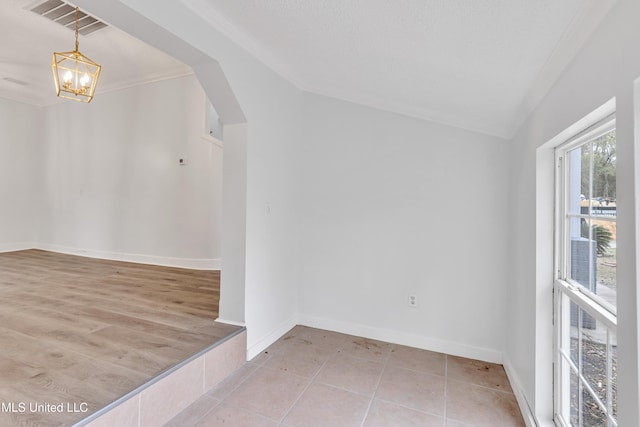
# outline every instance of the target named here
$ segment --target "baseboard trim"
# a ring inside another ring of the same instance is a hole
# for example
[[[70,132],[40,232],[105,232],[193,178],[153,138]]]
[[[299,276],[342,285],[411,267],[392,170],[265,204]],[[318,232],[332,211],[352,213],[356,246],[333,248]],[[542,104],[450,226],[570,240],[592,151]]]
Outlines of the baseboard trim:
[[[249,339],[248,339],[247,360],[251,360],[283,336],[290,330],[298,324],[295,316],[282,323],[252,344],[249,344]],[[248,337],[251,335],[251,329],[250,326],[247,327]]]
[[[503,365],[506,373],[515,396],[525,423],[527,427],[543,427],[541,426],[549,427],[553,426],[553,423],[549,424],[540,424],[537,419],[524,393],[521,382],[518,376],[515,372],[508,358],[504,356]]]
[[[502,353],[495,350],[477,347],[444,340],[417,335],[394,330],[373,327],[365,325],[305,315],[300,315],[299,320],[299,324],[306,326],[328,330],[382,341],[417,348],[494,363],[502,363]]]
[[[221,259],[200,259],[180,258],[138,254],[123,253],[97,250],[76,248],[53,244],[43,243],[39,243],[32,247],[34,248],[53,252],[86,257],[145,264],[181,268],[199,270],[220,270],[221,263]]]
[[[12,252],[26,250],[35,248],[36,244],[28,242],[16,242],[14,243],[0,243],[0,253],[8,252]]]

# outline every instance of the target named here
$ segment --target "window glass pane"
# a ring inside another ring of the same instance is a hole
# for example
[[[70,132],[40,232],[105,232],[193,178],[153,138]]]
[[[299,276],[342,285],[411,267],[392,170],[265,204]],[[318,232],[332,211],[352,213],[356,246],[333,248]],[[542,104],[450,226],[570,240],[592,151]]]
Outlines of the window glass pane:
[[[570,278],[591,292],[596,293],[595,279],[596,275],[596,252],[597,246],[592,239],[591,226],[591,220],[583,218],[570,218],[569,220],[571,229],[577,228],[576,235],[570,235],[570,253],[570,263]]]
[[[572,370],[570,374],[570,420],[571,426],[582,426],[581,418],[582,420],[582,414],[580,410],[582,406],[582,388],[578,377],[576,373]]]
[[[585,143],[566,150],[559,149],[561,177],[558,188],[564,200],[559,206],[562,222],[555,225],[562,231],[557,270],[560,274],[559,320],[556,324],[558,328],[560,349],[562,353],[558,355],[560,368],[556,373],[556,382],[560,394],[556,399],[556,415],[566,424],[574,426],[614,426],[617,413],[617,347],[615,326],[609,326],[609,315],[616,313],[617,218],[616,195],[616,160],[615,129],[595,138],[579,137]],[[581,296],[575,295],[575,289],[571,284],[578,286],[580,292],[588,295],[597,305],[585,312]],[[563,283],[567,278],[571,282],[565,289]]]
[[[565,358],[561,356],[561,370],[558,374],[557,380],[564,392],[559,401],[558,410],[564,420],[575,426],[608,426],[606,420],[608,412],[615,421],[617,414],[617,342],[615,331],[581,308],[579,304],[561,293],[561,302],[563,314],[559,315],[561,323],[570,327],[561,326],[561,349],[565,350],[572,363],[577,367],[577,371],[572,368]],[[600,400],[600,405],[594,395]]]
[[[600,211],[607,212],[607,206],[616,199],[616,134],[614,129],[606,134],[593,140],[591,147],[591,159],[593,163],[592,182],[592,199],[593,203],[592,208],[595,211]]]
[[[607,402],[607,392],[609,384],[609,376],[607,348],[607,328],[601,322],[597,321],[582,310],[579,310],[584,320],[590,320],[583,322],[580,328],[580,359],[579,368],[583,377],[596,394],[603,402]]]
[[[616,243],[617,235],[617,231],[616,222],[602,221],[596,219],[592,221],[592,234],[596,247],[596,254],[597,254],[595,266],[596,282],[596,294],[606,302],[605,306],[609,305],[614,311],[617,304],[617,247]]]
[[[616,132],[613,130],[595,139],[592,143],[592,188],[593,192],[591,213],[594,217],[592,221],[592,238],[596,245],[597,257],[596,264],[596,293],[612,307],[616,306],[617,295],[616,280],[616,268],[617,262],[616,251],[617,229],[615,220],[617,215],[616,198]]]
[[[582,418],[583,422],[579,427],[603,427],[607,426],[607,419],[606,415],[595,401],[592,396],[585,387],[582,387],[583,400],[582,403]]]

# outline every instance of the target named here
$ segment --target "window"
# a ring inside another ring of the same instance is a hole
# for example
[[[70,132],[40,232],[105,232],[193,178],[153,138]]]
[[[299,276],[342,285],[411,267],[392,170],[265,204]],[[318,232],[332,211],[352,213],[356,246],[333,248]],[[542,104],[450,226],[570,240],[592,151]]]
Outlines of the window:
[[[556,277],[554,290],[555,302],[556,354],[554,369],[555,381],[555,422],[562,426],[617,426],[617,331],[616,252],[616,141],[615,118],[609,117],[577,135],[556,149],[558,170],[556,182]]]

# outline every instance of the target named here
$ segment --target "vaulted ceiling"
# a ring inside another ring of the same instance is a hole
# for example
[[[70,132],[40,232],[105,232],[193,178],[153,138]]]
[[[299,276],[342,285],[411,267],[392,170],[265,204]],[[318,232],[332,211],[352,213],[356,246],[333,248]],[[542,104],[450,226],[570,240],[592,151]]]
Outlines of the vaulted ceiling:
[[[537,104],[616,0],[347,0],[343,1],[291,0],[179,0],[300,89],[357,103],[506,138],[510,137]],[[23,96],[25,101],[43,105],[54,102],[49,63],[52,50],[72,50],[73,32],[23,9],[32,2],[24,0],[4,0],[0,5],[0,26],[4,41],[0,46],[0,96],[12,98]],[[112,27],[80,39],[80,50],[105,66],[101,90],[108,90],[122,84],[184,72],[184,65]],[[27,86],[18,84],[5,77],[26,82]]]
[[[586,39],[614,1],[572,0],[358,0],[336,1],[299,0],[181,0],[302,89],[379,108],[504,137],[512,135]]]

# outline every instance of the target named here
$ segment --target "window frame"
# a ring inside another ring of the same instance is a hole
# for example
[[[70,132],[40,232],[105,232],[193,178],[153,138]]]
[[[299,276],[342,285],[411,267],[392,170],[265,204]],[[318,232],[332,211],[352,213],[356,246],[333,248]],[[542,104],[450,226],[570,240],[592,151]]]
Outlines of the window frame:
[[[580,309],[591,315],[597,322],[602,322],[607,329],[607,360],[609,357],[608,350],[610,343],[609,332],[617,333],[617,315],[616,310],[587,290],[571,278],[569,254],[569,216],[576,218],[593,218],[591,203],[587,215],[571,213],[569,209],[567,193],[570,170],[566,161],[568,152],[616,129],[616,116],[615,111],[556,146],[554,151],[556,170],[554,185],[555,190],[554,227],[554,269],[553,302],[554,345],[553,392],[553,418],[557,426],[570,427],[570,421],[563,418],[562,414],[566,409],[566,397],[562,396],[563,384],[567,380],[561,377],[563,359],[569,365],[573,364],[570,356],[563,352],[562,344],[563,330],[566,326],[567,314],[563,309],[563,304],[574,302]],[[610,394],[607,395],[607,402],[601,402],[594,390],[589,390],[600,406],[604,406],[608,415]],[[576,370],[579,380],[589,387],[588,381],[576,366],[568,368]],[[608,426],[617,426],[617,422],[608,416]]]

